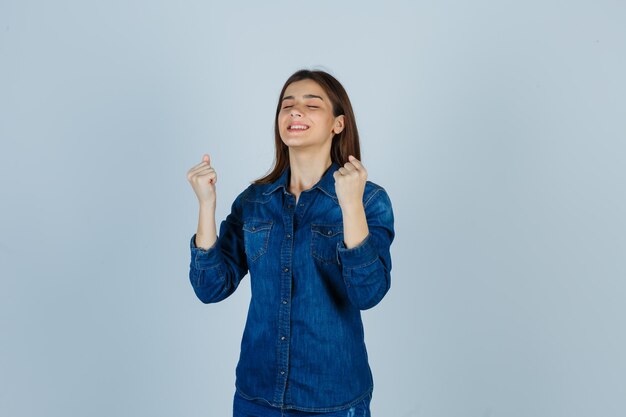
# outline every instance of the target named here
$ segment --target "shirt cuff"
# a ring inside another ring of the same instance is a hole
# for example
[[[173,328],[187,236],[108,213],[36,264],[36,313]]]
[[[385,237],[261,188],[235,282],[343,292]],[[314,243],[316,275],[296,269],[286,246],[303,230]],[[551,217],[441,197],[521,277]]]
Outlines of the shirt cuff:
[[[219,258],[216,249],[217,240],[210,248],[206,249],[200,248],[196,246],[195,242],[196,234],[194,233],[190,241],[191,261],[194,266],[199,269],[203,269],[213,267],[219,263]]]
[[[374,262],[378,257],[378,252],[372,238],[372,234],[370,232],[363,241],[358,246],[351,248],[347,248],[343,240],[340,240],[337,245],[338,256],[341,264],[349,268],[355,268],[365,266]]]

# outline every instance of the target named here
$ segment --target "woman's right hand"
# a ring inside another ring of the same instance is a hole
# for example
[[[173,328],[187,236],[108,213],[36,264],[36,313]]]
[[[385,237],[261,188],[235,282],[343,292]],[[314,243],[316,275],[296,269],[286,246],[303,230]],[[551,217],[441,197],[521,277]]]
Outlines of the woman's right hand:
[[[215,184],[217,180],[217,176],[215,170],[210,164],[210,158],[208,154],[204,154],[201,163],[190,168],[187,174],[187,178],[191,185],[201,205],[202,204],[209,204],[214,206],[216,201],[216,195]]]

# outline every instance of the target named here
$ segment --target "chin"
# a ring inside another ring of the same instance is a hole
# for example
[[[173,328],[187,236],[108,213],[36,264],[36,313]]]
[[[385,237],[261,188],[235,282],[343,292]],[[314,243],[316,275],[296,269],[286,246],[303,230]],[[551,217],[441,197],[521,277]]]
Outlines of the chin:
[[[301,141],[286,140],[283,140],[283,143],[289,148],[301,148],[311,145]]]
[[[286,136],[288,137],[281,137],[282,142],[289,148],[302,148],[319,147],[323,148],[325,145],[324,141],[318,138],[304,137],[292,137]]]
[[[288,137],[281,137],[282,140],[284,144],[288,146],[293,145],[297,145],[310,144],[314,142],[310,139],[312,138],[296,137],[292,137],[286,136]]]

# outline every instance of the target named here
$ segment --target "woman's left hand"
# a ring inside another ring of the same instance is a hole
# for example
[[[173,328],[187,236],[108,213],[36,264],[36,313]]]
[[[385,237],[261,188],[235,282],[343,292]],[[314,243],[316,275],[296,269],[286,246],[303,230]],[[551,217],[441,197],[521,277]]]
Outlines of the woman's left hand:
[[[345,165],[334,172],[333,176],[335,179],[335,189],[338,199],[340,207],[344,210],[350,208],[361,206],[362,208],[364,190],[367,178],[367,171],[361,162],[350,154],[349,161]]]

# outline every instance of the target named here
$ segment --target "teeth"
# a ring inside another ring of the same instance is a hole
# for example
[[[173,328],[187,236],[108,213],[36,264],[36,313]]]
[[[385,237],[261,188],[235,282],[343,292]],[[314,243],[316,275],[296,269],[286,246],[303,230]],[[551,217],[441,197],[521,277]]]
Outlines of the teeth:
[[[304,130],[308,128],[308,127],[300,125],[295,125],[290,127],[291,130],[295,129]]]

